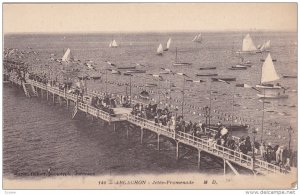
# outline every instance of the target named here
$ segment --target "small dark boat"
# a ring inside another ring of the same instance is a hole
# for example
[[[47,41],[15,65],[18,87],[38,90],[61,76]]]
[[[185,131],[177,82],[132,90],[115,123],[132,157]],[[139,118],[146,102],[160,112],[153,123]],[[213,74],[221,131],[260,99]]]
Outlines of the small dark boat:
[[[147,91],[143,91],[140,93],[140,97],[144,99],[149,99],[150,97],[149,93]]]
[[[297,78],[297,76],[289,75],[283,75],[283,78]]]
[[[127,73],[146,73],[146,70],[139,70],[133,69],[135,70],[129,70],[125,72]]]
[[[192,65],[192,63],[186,62],[178,62],[177,57],[177,47],[176,49],[176,54],[175,63],[174,61],[173,66],[188,66]]]
[[[196,76],[218,76],[218,74],[196,74]]]
[[[192,63],[184,62],[176,62],[172,64],[174,65],[172,66],[187,66],[192,65]]]
[[[136,66],[129,66],[127,67],[118,67],[117,69],[121,70],[124,69],[136,69]]]
[[[203,68],[199,68],[199,70],[213,70],[217,68],[215,67],[201,67]]]
[[[260,59],[261,62],[264,62],[266,60],[264,59]],[[276,59],[272,59],[273,62],[276,62],[278,60]]]
[[[101,79],[101,76],[90,76],[90,78],[94,80],[98,80]]]
[[[236,78],[232,78],[234,77],[230,78],[211,78],[213,82],[214,81],[220,81],[218,82],[223,81],[236,81]]]
[[[158,85],[154,83],[148,83],[144,86],[147,87],[156,87]]]
[[[240,65],[237,65],[233,66],[227,69],[234,70],[245,70],[248,68],[246,66]]]

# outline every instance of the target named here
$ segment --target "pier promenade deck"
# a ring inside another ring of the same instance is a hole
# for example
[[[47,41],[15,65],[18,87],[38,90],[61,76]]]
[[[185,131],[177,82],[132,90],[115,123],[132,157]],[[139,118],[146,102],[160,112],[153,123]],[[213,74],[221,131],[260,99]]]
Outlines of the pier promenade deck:
[[[51,95],[54,103],[55,103],[55,98],[59,99],[59,102],[66,101],[67,107],[69,106],[71,100],[75,106],[73,116],[74,117],[78,111],[80,111],[113,124],[115,129],[115,122],[119,122],[126,121],[140,128],[141,134],[141,144],[143,141],[143,135],[145,130],[153,132],[157,135],[157,149],[160,150],[160,137],[163,136],[163,137],[171,140],[176,143],[176,159],[179,159],[180,151],[179,145],[190,146],[198,151],[198,166],[200,169],[201,153],[203,152],[223,160],[224,168],[224,175],[226,172],[226,167],[228,167],[237,175],[239,174],[235,167],[237,166],[242,167],[253,172],[253,174],[259,174],[263,175],[274,174],[284,174],[280,167],[257,158],[253,158],[252,156],[241,153],[219,145],[212,144],[212,142],[206,138],[200,138],[187,133],[176,131],[173,129],[166,126],[157,125],[152,121],[130,114],[122,114],[112,115],[86,103],[78,101],[78,95],[73,94],[63,90],[38,82],[29,79],[26,84],[31,85],[38,97],[42,97],[42,99],[46,92],[46,96],[48,101]],[[26,95],[29,95],[23,83],[14,77],[9,77],[10,82],[20,86],[23,85],[23,88]],[[103,95],[103,93],[92,91],[88,91],[88,94],[93,95]],[[213,130],[206,128],[205,131],[213,131]]]

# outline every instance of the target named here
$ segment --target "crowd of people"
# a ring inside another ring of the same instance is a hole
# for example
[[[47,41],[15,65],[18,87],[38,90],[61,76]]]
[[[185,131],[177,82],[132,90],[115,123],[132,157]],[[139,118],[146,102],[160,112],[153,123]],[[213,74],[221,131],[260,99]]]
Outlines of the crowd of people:
[[[218,148],[223,147],[230,149],[229,151],[233,151],[240,152],[246,155],[252,156],[254,155],[255,157],[276,165],[280,166],[284,171],[290,170],[291,164],[295,165],[298,163],[292,163],[290,159],[294,155],[291,155],[286,147],[281,146],[277,145],[273,148],[270,144],[266,146],[265,143],[260,144],[258,141],[253,142],[249,136],[245,137],[241,137],[238,141],[232,138],[228,130],[219,122],[217,126],[216,133],[207,130],[206,124],[198,123],[186,122],[182,116],[175,117],[177,116],[168,110],[168,108],[164,108],[162,109],[157,107],[157,104],[152,105],[151,103],[146,105],[138,103],[133,106],[132,114],[146,119],[154,121],[155,124],[169,128],[169,130],[177,132],[184,132],[192,135],[196,137],[205,137],[208,141],[209,145],[214,148]]]

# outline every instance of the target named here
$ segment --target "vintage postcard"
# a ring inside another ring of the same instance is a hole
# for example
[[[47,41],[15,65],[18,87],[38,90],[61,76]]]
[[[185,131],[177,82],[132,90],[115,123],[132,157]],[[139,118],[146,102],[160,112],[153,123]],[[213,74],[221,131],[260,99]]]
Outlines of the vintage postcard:
[[[294,190],[298,185],[297,140],[298,95],[297,86],[298,43],[297,38],[297,3],[3,3],[3,58],[2,75],[3,89],[2,93],[3,109],[3,190],[32,189],[213,189]]]

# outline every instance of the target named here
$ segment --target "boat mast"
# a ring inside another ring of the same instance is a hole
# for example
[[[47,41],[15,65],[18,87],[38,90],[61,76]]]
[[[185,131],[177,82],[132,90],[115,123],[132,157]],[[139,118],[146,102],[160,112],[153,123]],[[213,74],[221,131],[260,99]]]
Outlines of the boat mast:
[[[208,120],[209,125],[209,129],[210,131],[211,122],[210,124],[211,120],[211,92],[212,90],[211,89],[212,81],[210,81],[210,85],[209,98],[209,122]]]
[[[176,48],[176,54],[175,59],[175,63],[177,63],[177,46]]]
[[[158,104],[158,108],[160,108],[160,78],[158,76],[158,93],[159,97],[158,102],[159,100]]]
[[[233,85],[233,90],[232,103],[232,114],[231,127],[233,126],[234,118],[234,107],[235,99],[234,101],[235,91],[235,85]]]
[[[184,97],[185,83],[185,79],[183,75],[183,81],[182,94],[182,103],[181,107],[182,105],[181,112],[182,118],[184,118],[184,113],[183,115],[184,107]]]
[[[261,144],[263,142],[263,138],[264,128],[264,108],[265,104],[264,106],[265,100],[265,88],[264,91],[264,95],[263,102],[262,117],[262,124],[261,139]]]

